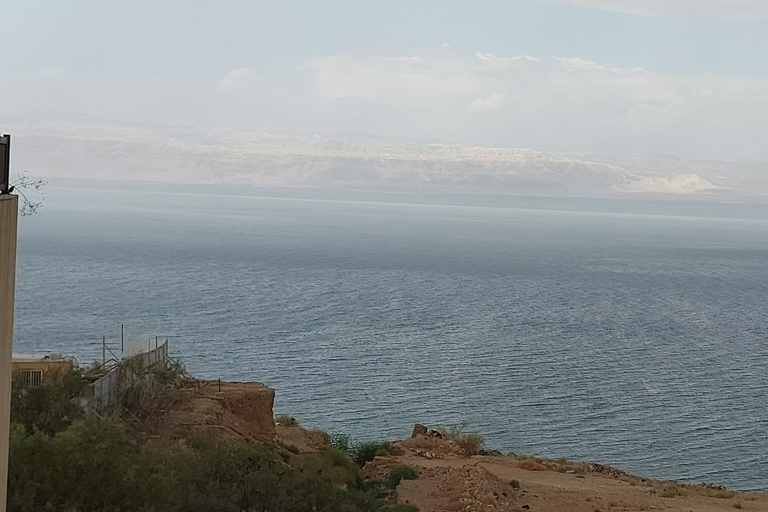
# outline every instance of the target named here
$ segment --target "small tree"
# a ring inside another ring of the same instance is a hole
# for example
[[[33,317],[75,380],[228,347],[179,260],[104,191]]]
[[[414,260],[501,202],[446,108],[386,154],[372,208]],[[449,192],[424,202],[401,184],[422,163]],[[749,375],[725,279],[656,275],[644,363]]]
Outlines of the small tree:
[[[19,212],[21,216],[30,216],[36,214],[43,204],[43,189],[49,183],[45,180],[40,179],[36,180],[29,177],[26,171],[17,177],[19,178],[15,182],[11,183],[10,192],[14,191],[18,193],[21,199]],[[33,192],[40,197],[35,201],[30,199],[26,192]]]

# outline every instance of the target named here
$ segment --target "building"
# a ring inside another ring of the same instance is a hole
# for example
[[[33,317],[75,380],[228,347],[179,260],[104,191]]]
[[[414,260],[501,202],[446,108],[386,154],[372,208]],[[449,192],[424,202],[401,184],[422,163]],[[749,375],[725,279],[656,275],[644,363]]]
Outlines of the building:
[[[20,354],[14,353],[12,357],[12,374],[14,378],[21,378],[23,386],[36,386],[49,381],[57,375],[72,371],[74,364],[72,357],[66,357],[60,354]]]

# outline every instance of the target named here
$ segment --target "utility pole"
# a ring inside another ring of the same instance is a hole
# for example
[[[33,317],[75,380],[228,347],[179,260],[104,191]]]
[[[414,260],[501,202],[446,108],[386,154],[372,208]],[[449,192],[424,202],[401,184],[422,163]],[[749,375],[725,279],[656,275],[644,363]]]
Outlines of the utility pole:
[[[104,367],[106,364],[106,338],[104,335],[102,338],[102,363]]]
[[[121,355],[124,354],[124,324],[121,324]]]
[[[18,208],[18,197],[10,193],[14,190],[10,185],[10,146],[11,138],[8,134],[0,136],[0,512],[6,512],[8,472],[8,458],[10,435],[10,413],[13,331],[15,287],[16,251]]]

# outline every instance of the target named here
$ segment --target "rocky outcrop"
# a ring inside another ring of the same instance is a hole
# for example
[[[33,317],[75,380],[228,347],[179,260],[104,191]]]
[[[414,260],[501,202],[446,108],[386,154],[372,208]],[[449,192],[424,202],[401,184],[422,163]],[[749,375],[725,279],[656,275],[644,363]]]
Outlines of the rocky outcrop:
[[[165,441],[183,441],[201,436],[210,436],[230,440],[244,440],[248,442],[261,443],[274,441],[276,432],[273,416],[274,390],[260,383],[246,382],[197,382],[186,388],[172,390],[158,397],[155,403],[148,407],[133,426],[136,432],[150,442],[158,440]]]

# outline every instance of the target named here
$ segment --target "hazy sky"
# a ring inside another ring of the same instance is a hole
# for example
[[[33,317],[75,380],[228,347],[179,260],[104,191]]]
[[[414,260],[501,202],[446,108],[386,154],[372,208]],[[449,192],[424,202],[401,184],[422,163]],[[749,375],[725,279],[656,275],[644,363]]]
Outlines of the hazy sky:
[[[363,133],[400,138],[584,152],[670,153],[682,156],[768,160],[768,0],[643,0],[353,1],[107,1],[0,1],[3,22],[0,31],[0,114],[21,114],[33,111],[65,111],[146,124],[221,126],[320,133]]]

